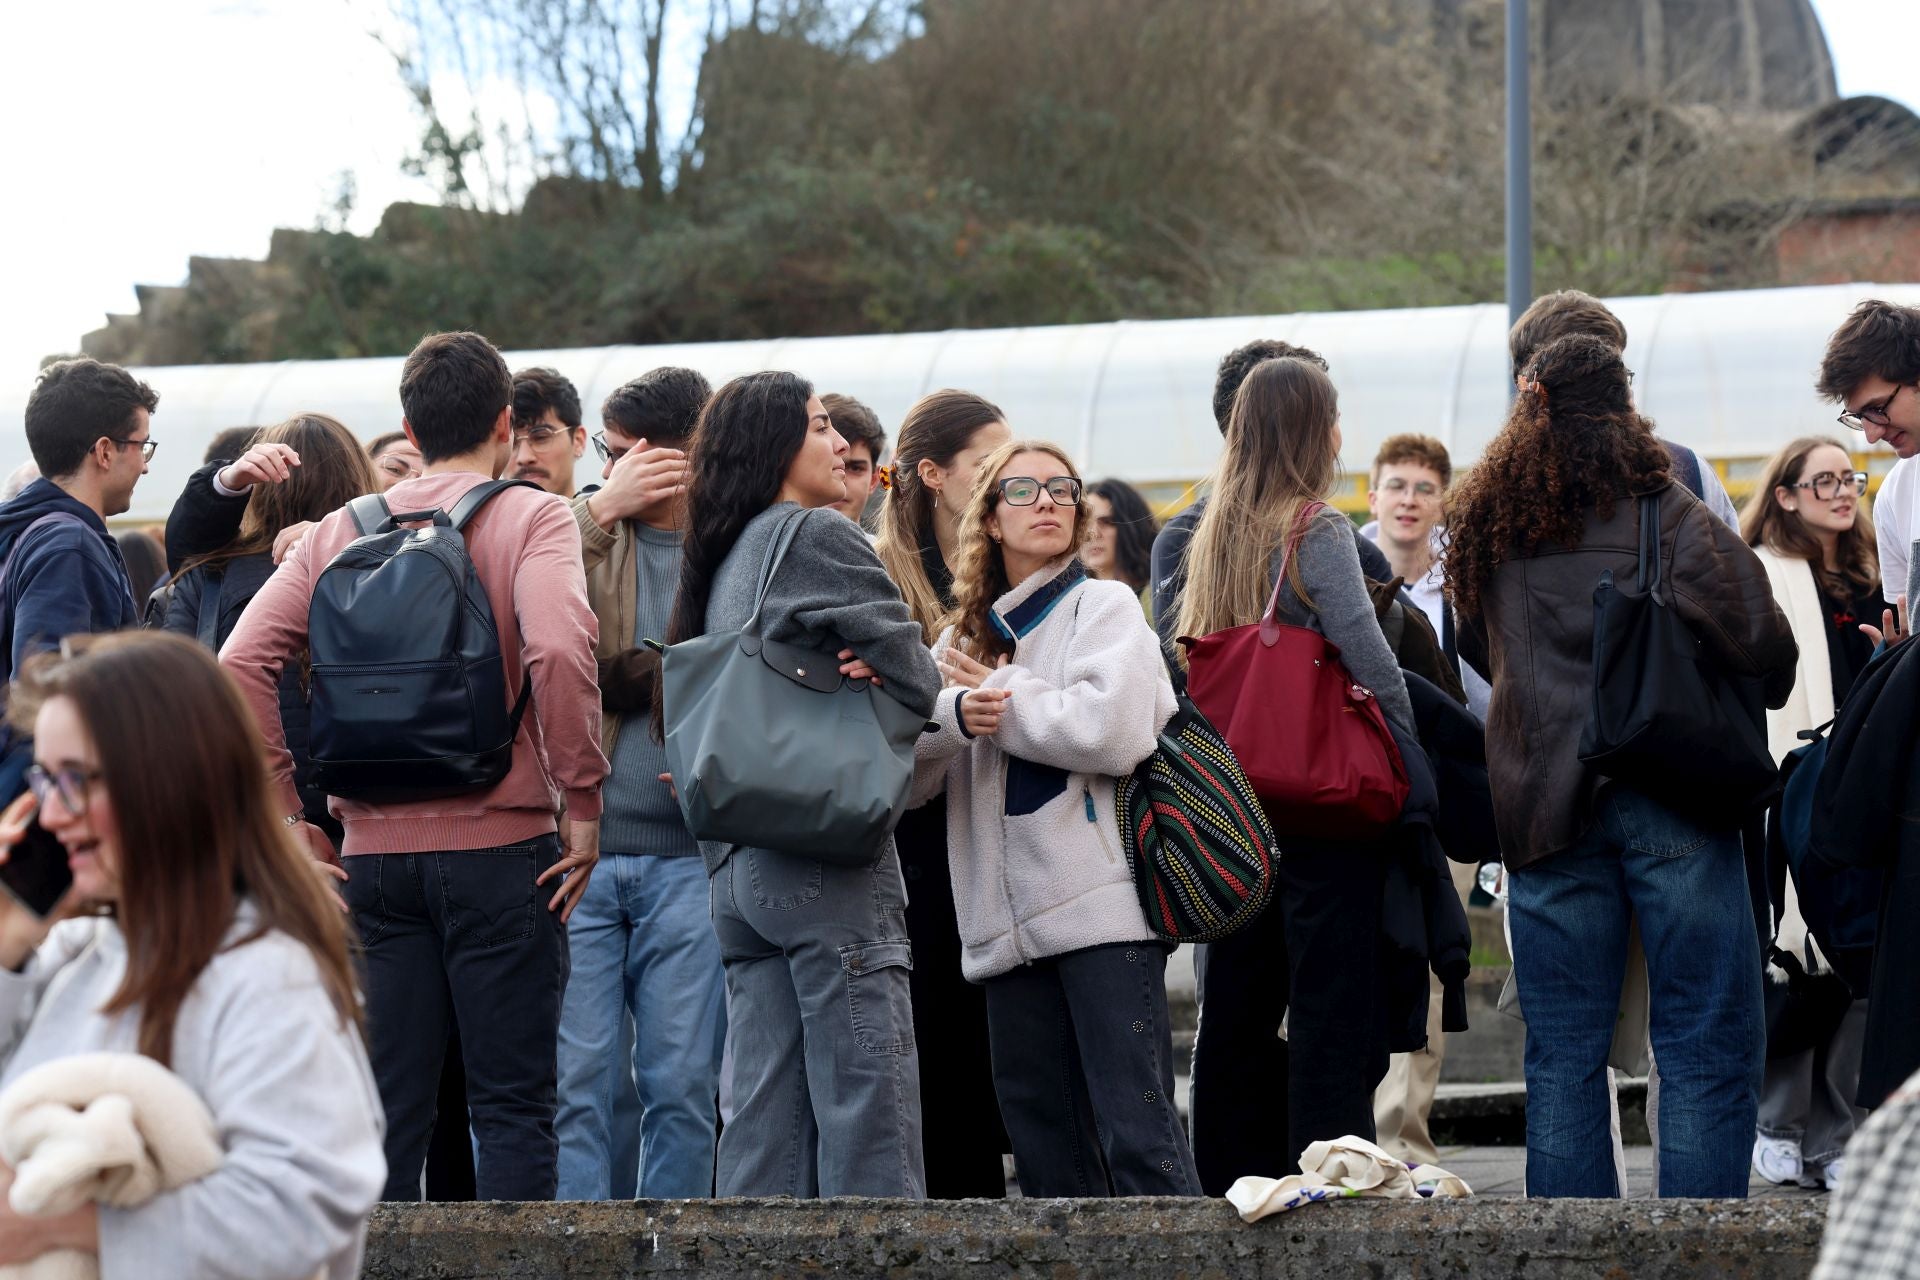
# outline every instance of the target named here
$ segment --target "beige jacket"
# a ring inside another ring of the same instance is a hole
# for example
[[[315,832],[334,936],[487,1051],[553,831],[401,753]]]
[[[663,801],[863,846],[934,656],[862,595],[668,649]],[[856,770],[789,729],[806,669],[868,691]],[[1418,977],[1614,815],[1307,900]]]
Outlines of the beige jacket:
[[[622,521],[611,534],[600,526],[588,511],[589,494],[578,495],[569,503],[579,529],[587,582],[587,598],[600,626],[595,652],[596,660],[603,661],[626,651],[630,646],[636,624],[638,587],[634,559],[635,536],[629,523]],[[618,713],[602,710],[602,749],[610,761],[623,719]]]

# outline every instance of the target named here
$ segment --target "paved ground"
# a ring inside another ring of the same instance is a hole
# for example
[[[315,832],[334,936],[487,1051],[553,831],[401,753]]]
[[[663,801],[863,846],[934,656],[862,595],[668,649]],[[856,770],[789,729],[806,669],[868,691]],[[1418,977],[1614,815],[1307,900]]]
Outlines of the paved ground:
[[[1450,1147],[1441,1149],[1441,1166],[1465,1179],[1478,1195],[1499,1198],[1519,1197],[1523,1194],[1525,1153],[1520,1147]],[[1630,1145],[1626,1150],[1629,1199],[1650,1198],[1654,1192],[1651,1183],[1652,1147]],[[1825,1193],[1772,1185],[1756,1175],[1750,1178],[1750,1197],[1763,1198],[1784,1197],[1797,1199],[1823,1197]]]

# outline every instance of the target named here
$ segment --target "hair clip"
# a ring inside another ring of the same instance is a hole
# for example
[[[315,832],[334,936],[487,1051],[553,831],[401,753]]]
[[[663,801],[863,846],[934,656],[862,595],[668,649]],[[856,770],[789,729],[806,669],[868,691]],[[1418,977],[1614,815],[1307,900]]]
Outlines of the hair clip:
[[[893,468],[890,464],[877,468],[878,481],[882,489],[892,490],[893,485]]]
[[[1537,395],[1545,402],[1548,398],[1548,390],[1539,379],[1536,378],[1526,385],[1524,389]]]

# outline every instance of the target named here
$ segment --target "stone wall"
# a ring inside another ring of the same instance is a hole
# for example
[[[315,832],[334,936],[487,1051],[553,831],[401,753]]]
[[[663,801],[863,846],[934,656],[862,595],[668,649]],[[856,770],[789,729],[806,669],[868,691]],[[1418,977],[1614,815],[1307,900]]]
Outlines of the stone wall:
[[[877,1200],[806,1202],[756,1200],[543,1205],[485,1204],[382,1207],[374,1220],[364,1275],[370,1280],[452,1280],[458,1278],[617,1280],[640,1276],[697,1275],[706,1280],[820,1276],[1005,1277],[1084,1280],[1317,1280],[1353,1276],[1444,1276],[1454,1280],[1695,1280],[1804,1280],[1816,1260],[1826,1207],[1823,1198],[1785,1201],[1592,1201],[1338,1202],[1307,1207],[1247,1226],[1224,1201],[1187,1200],[909,1202]]]

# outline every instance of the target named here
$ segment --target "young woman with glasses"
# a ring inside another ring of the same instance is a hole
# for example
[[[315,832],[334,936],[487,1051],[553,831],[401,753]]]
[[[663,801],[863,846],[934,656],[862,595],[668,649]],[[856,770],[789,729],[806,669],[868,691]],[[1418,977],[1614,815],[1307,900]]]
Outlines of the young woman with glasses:
[[[376,438],[368,447],[368,454],[373,465],[378,492],[384,492],[401,481],[420,477],[424,470],[424,462],[417,447],[409,440],[404,432],[392,432]]]
[[[1174,1077],[1164,973],[1169,947],[1155,940],[1143,915],[1116,825],[1115,781],[1149,755],[1176,705],[1154,634],[1125,584],[1092,580],[1078,557],[1091,523],[1082,483],[1065,453],[1046,443],[1008,443],[983,461],[961,520],[954,575],[955,609],[934,650],[947,683],[934,711],[939,730],[921,738],[916,795],[947,792],[948,842],[965,976],[985,986],[994,1082],[1023,1193],[1029,1196],[1196,1195],[1200,1187],[1173,1098]]]
[[[263,748],[247,706],[210,653],[179,637],[137,633],[74,640],[67,656],[48,654],[29,663],[7,712],[34,740],[30,791],[0,819],[0,846],[14,848],[31,816],[62,845],[74,881],[65,901],[45,920],[0,894],[0,1088],[40,1065],[89,1052],[139,1053],[169,1068],[199,1095],[212,1114],[225,1159],[214,1173],[128,1209],[87,1205],[58,1217],[24,1218],[0,1201],[0,1264],[12,1269],[55,1247],[98,1255],[102,1275],[356,1277],[369,1216],[385,1180],[381,1114],[364,1047],[345,920],[281,819],[262,765]]]
[[[1843,443],[1826,437],[1807,437],[1791,442],[1770,460],[1743,517],[1741,533],[1764,565],[1775,598],[1785,613],[1799,650],[1794,687],[1784,706],[1767,712],[1768,744],[1777,761],[1804,744],[1796,734],[1829,722],[1854,679],[1872,656],[1874,642],[1861,628],[1878,622],[1882,611],[1874,534],[1863,507],[1868,477],[1855,469]],[[1840,1155],[1864,1113],[1855,1107],[1865,1032],[1866,1003],[1853,1002],[1830,1038],[1811,1048],[1785,1056],[1769,1056],[1761,1092],[1753,1166],[1769,1182],[1831,1188],[1839,1182]],[[1797,959],[1809,973],[1831,975],[1835,967],[1809,935],[1791,875],[1774,907],[1778,931],[1774,945]],[[1867,973],[1846,973],[1840,979],[1864,993]],[[1784,985],[1788,975],[1776,965],[1768,967],[1768,980]]]
[[[720,1196],[923,1196],[921,1101],[912,1020],[904,881],[890,840],[870,866],[835,865],[782,849],[704,843],[712,916],[727,974],[735,1110],[719,1141],[717,1179]],[[761,372],[734,379],[708,400],[691,439],[682,568],[669,631],[672,642],[741,629],[757,611],[764,641],[841,655],[843,676],[868,678],[920,716],[931,712],[940,679],[913,620],[862,531],[836,512],[812,510],[843,500],[846,448],[810,383],[791,373]],[[792,540],[758,607],[762,568],[775,536],[799,512]]]

